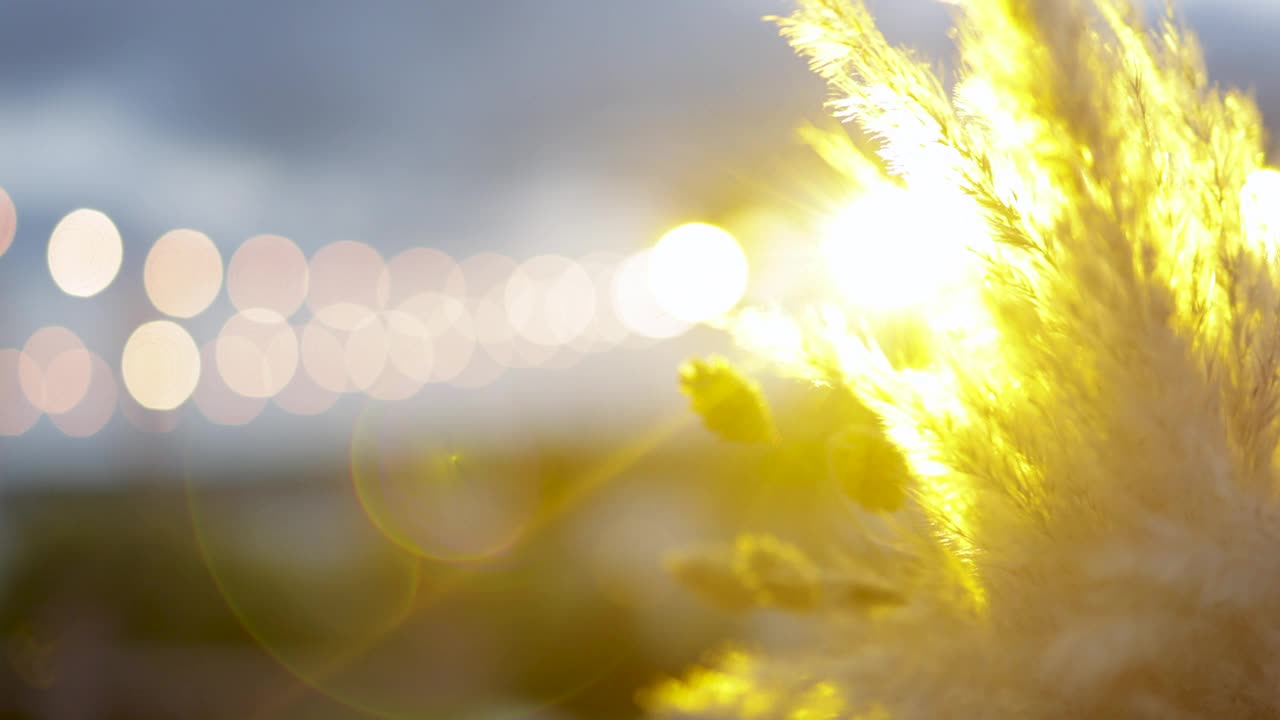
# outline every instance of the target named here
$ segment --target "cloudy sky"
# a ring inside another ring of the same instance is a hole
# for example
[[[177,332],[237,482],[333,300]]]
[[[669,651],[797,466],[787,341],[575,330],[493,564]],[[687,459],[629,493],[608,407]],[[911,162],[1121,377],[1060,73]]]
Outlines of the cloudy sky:
[[[375,4],[336,0],[173,2],[167,0],[6,0],[0,12],[0,181],[19,209],[15,245],[1,259],[0,346],[17,347],[36,329],[49,323],[70,326],[102,357],[117,357],[129,328],[154,316],[140,287],[141,264],[151,241],[173,227],[193,227],[210,234],[226,258],[245,237],[268,232],[287,235],[308,252],[334,240],[361,240],[389,256],[414,244],[441,248],[458,257],[493,250],[521,259],[540,253],[633,252],[680,220],[719,217],[741,203],[763,203],[789,194],[787,168],[804,167],[792,129],[820,116],[824,90],[760,16],[787,11],[785,0],[381,0]],[[589,404],[577,400],[625,370],[633,392],[618,395],[642,417],[681,405],[671,380],[674,362],[697,338],[664,350],[613,354],[549,379],[533,370],[476,394],[431,399],[437,421],[466,410],[483,419],[510,412],[593,415]],[[1186,5],[1218,80],[1253,87],[1268,110],[1280,108],[1280,80],[1273,72],[1280,7],[1265,0],[1202,0]],[[58,219],[79,206],[102,209],[117,222],[125,241],[124,269],[110,289],[89,301],[57,294],[44,264],[45,243]],[[889,35],[942,53],[946,13],[927,0],[878,1]],[[0,441],[0,451],[32,463],[63,443],[44,420],[28,437]],[[122,429],[67,451],[92,459],[108,448],[127,456],[133,446]],[[208,315],[224,318],[229,308],[224,297]],[[217,328],[195,322],[198,342]],[[264,423],[286,434],[283,417]],[[302,423],[296,433],[318,432],[317,425]]]

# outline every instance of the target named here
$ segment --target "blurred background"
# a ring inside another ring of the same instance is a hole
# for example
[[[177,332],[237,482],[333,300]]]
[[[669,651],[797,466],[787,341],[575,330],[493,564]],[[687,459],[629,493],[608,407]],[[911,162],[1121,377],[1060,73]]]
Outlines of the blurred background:
[[[736,305],[798,303],[840,290],[817,245],[824,221],[847,200],[839,182],[797,138],[797,127],[825,123],[825,89],[761,17],[789,12],[786,0],[558,0],[454,3],[432,0],[171,3],[158,0],[8,0],[0,10],[0,548],[0,718],[635,718],[635,692],[722,644],[793,633],[785,616],[725,614],[686,595],[662,570],[666,552],[765,529],[820,536],[837,525],[802,433],[766,449],[719,444],[699,426],[675,380],[682,359],[734,351],[713,321]],[[1266,60],[1280,31],[1280,7],[1267,0],[1188,0],[1183,6],[1217,81],[1252,88],[1274,126],[1280,119],[1280,81]],[[871,2],[887,34],[947,66],[947,9],[929,0]],[[778,381],[765,384],[780,413],[815,413],[802,389]]]

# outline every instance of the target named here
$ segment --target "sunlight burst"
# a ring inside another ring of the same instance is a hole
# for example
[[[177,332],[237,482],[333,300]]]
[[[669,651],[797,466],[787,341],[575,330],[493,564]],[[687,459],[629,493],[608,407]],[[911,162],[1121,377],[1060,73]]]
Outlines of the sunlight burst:
[[[663,309],[681,319],[693,323],[711,320],[732,309],[741,299],[746,289],[749,272],[747,260],[736,239],[723,229],[704,223],[688,223],[665,233],[654,248],[650,257],[649,278],[652,291]]]
[[[943,290],[963,279],[974,264],[969,248],[985,234],[977,216],[958,202],[949,202],[939,193],[903,189],[886,183],[859,196],[827,222],[823,232],[823,251],[842,298],[854,307],[866,310],[899,310],[922,305],[936,299]]]

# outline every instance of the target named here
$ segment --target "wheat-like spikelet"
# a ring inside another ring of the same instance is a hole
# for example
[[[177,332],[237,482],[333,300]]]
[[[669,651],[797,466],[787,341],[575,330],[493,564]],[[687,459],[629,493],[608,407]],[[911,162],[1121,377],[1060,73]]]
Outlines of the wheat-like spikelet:
[[[1274,195],[1253,199],[1246,185],[1265,171],[1261,117],[1248,97],[1209,85],[1195,40],[1168,14],[1151,29],[1123,0],[963,0],[956,10],[960,64],[952,88],[909,52],[890,45],[857,0],[801,0],[795,14],[779,20],[783,33],[831,84],[833,110],[879,140],[883,168],[921,202],[964,197],[990,230],[979,243],[957,236],[981,256],[980,310],[967,330],[934,333],[928,361],[910,366],[892,361],[855,317],[828,308],[806,321],[760,312],[743,315],[735,335],[794,375],[847,388],[880,417],[884,435],[906,459],[907,504],[868,503],[861,534],[813,557],[775,540],[721,552],[720,576],[713,557],[689,556],[674,565],[686,579],[744,597],[808,612],[828,641],[805,650],[730,656],[719,667],[659,686],[645,697],[656,716],[671,718],[1220,718],[1280,718],[1280,526],[1275,455],[1280,434],[1280,284],[1273,229],[1251,219],[1251,204],[1280,202]],[[848,161],[850,179],[866,176],[866,165]],[[855,152],[833,140],[823,154]]]

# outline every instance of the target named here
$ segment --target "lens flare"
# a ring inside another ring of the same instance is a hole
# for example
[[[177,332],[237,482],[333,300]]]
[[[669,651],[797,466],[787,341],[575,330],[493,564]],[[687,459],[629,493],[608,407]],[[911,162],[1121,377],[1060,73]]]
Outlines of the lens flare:
[[[64,217],[53,230],[48,246],[48,265],[55,284],[64,292],[75,297],[91,297],[108,287],[117,275],[122,262],[123,248],[121,236],[113,222],[102,212],[90,209],[78,209]]]
[[[393,430],[388,418],[369,408],[362,415],[352,440],[351,457],[352,477],[359,499],[370,519],[390,539],[415,554],[432,559],[458,563],[480,563],[510,549],[523,534],[539,501],[535,478],[523,476],[516,469],[487,464],[457,448],[430,441],[408,442]]]
[[[195,536],[203,561],[228,607],[259,647],[306,685],[341,703],[373,717],[436,717],[419,694],[388,690],[380,680],[391,670],[420,657],[414,649],[406,659],[402,626],[412,615],[421,580],[421,562],[381,536],[349,496],[345,473],[310,477],[306,491],[273,493],[269,497],[249,496],[203,476],[189,461],[186,482],[188,505]]]
[[[200,352],[193,339],[182,327],[171,321],[152,321],[139,326],[129,337],[123,350],[121,367],[124,383],[130,395],[145,409],[164,411],[174,409],[183,404],[193,393],[199,381],[201,370]]]
[[[223,266],[220,253],[208,236],[194,230],[180,229],[167,233],[159,238],[148,253],[144,266],[144,286],[148,297],[158,310],[173,317],[190,318],[204,311],[215,299],[222,286]]]
[[[716,318],[733,308],[742,298],[746,290],[749,272],[747,260],[736,239],[722,228],[703,223],[689,223],[673,229],[665,234],[653,249],[649,261],[649,281],[654,295],[661,307],[669,313],[690,323],[704,322]]]

